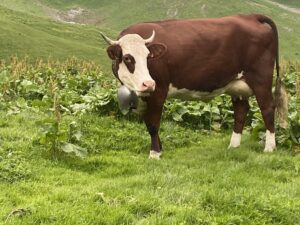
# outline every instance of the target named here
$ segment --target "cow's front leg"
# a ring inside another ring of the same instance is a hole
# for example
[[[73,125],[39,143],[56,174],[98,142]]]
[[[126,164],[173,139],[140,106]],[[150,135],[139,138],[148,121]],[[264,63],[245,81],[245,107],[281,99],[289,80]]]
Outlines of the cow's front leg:
[[[150,159],[160,159],[162,152],[161,153],[162,147],[158,133],[159,131],[160,123],[163,107],[163,105],[165,100],[165,96],[153,97],[152,96],[148,99],[147,104],[147,109],[144,115],[144,120],[151,138],[151,148],[149,156]]]
[[[242,133],[246,119],[248,111],[249,111],[249,106],[248,99],[244,98],[245,99],[241,99],[238,97],[232,97],[232,100],[234,112],[234,127],[230,142],[228,148],[236,148],[240,146],[241,138]]]
[[[162,147],[159,136],[158,131],[159,124],[158,126],[147,124],[146,123],[147,129],[151,137],[151,148],[149,156],[150,159],[157,159],[159,160],[162,153]]]

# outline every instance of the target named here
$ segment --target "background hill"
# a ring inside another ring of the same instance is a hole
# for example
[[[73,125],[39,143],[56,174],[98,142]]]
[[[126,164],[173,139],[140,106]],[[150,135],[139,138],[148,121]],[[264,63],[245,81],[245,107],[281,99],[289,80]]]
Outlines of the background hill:
[[[123,1],[119,0],[112,1],[106,0],[99,1],[95,0],[88,1],[80,0],[0,0],[0,50],[0,58],[7,58],[13,55],[23,56],[27,55],[31,58],[41,57],[46,59],[50,56],[54,58],[61,59],[67,58],[73,56],[83,59],[92,60],[98,62],[107,68],[109,63],[105,57],[105,43],[98,37],[101,30],[115,38],[117,33],[131,24],[141,21],[148,21],[175,18],[218,17],[241,13],[263,13],[273,18],[277,24],[280,32],[280,38],[281,56],[290,59],[298,59],[300,52],[300,3],[295,0],[277,0],[277,5],[275,1],[263,0],[254,0],[250,1],[238,0],[229,0],[225,2],[220,0],[192,0],[187,2],[180,0],[156,0],[145,2],[134,0]]]

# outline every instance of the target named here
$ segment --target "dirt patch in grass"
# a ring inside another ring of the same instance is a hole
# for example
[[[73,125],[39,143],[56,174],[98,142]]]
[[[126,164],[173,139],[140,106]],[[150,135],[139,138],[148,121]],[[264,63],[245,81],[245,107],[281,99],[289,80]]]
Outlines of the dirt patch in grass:
[[[96,12],[89,10],[81,8],[74,8],[64,12],[60,11],[51,17],[60,22],[75,24],[80,24],[84,25],[89,24],[97,25],[102,23],[103,20]]]

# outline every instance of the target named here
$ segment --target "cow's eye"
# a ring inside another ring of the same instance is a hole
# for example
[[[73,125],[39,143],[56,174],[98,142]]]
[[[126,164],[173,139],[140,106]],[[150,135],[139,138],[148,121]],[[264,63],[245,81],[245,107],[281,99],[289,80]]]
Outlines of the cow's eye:
[[[125,61],[123,62],[131,63],[131,58],[128,56],[124,56],[123,60]]]
[[[132,73],[134,73],[135,67],[135,59],[129,54],[127,54],[122,57],[124,58],[122,58],[129,71]]]

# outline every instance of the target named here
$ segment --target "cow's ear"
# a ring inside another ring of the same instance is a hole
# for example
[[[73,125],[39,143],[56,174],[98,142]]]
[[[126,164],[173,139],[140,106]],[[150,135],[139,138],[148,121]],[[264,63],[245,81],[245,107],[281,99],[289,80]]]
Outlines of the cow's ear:
[[[121,61],[122,59],[122,48],[118,45],[112,45],[107,48],[107,52],[108,56],[113,60],[116,60]]]
[[[148,48],[150,52],[148,56],[149,61],[150,60],[157,59],[161,57],[165,54],[167,50],[167,46],[165,44],[159,43],[150,43],[152,44],[148,44],[147,47]]]

